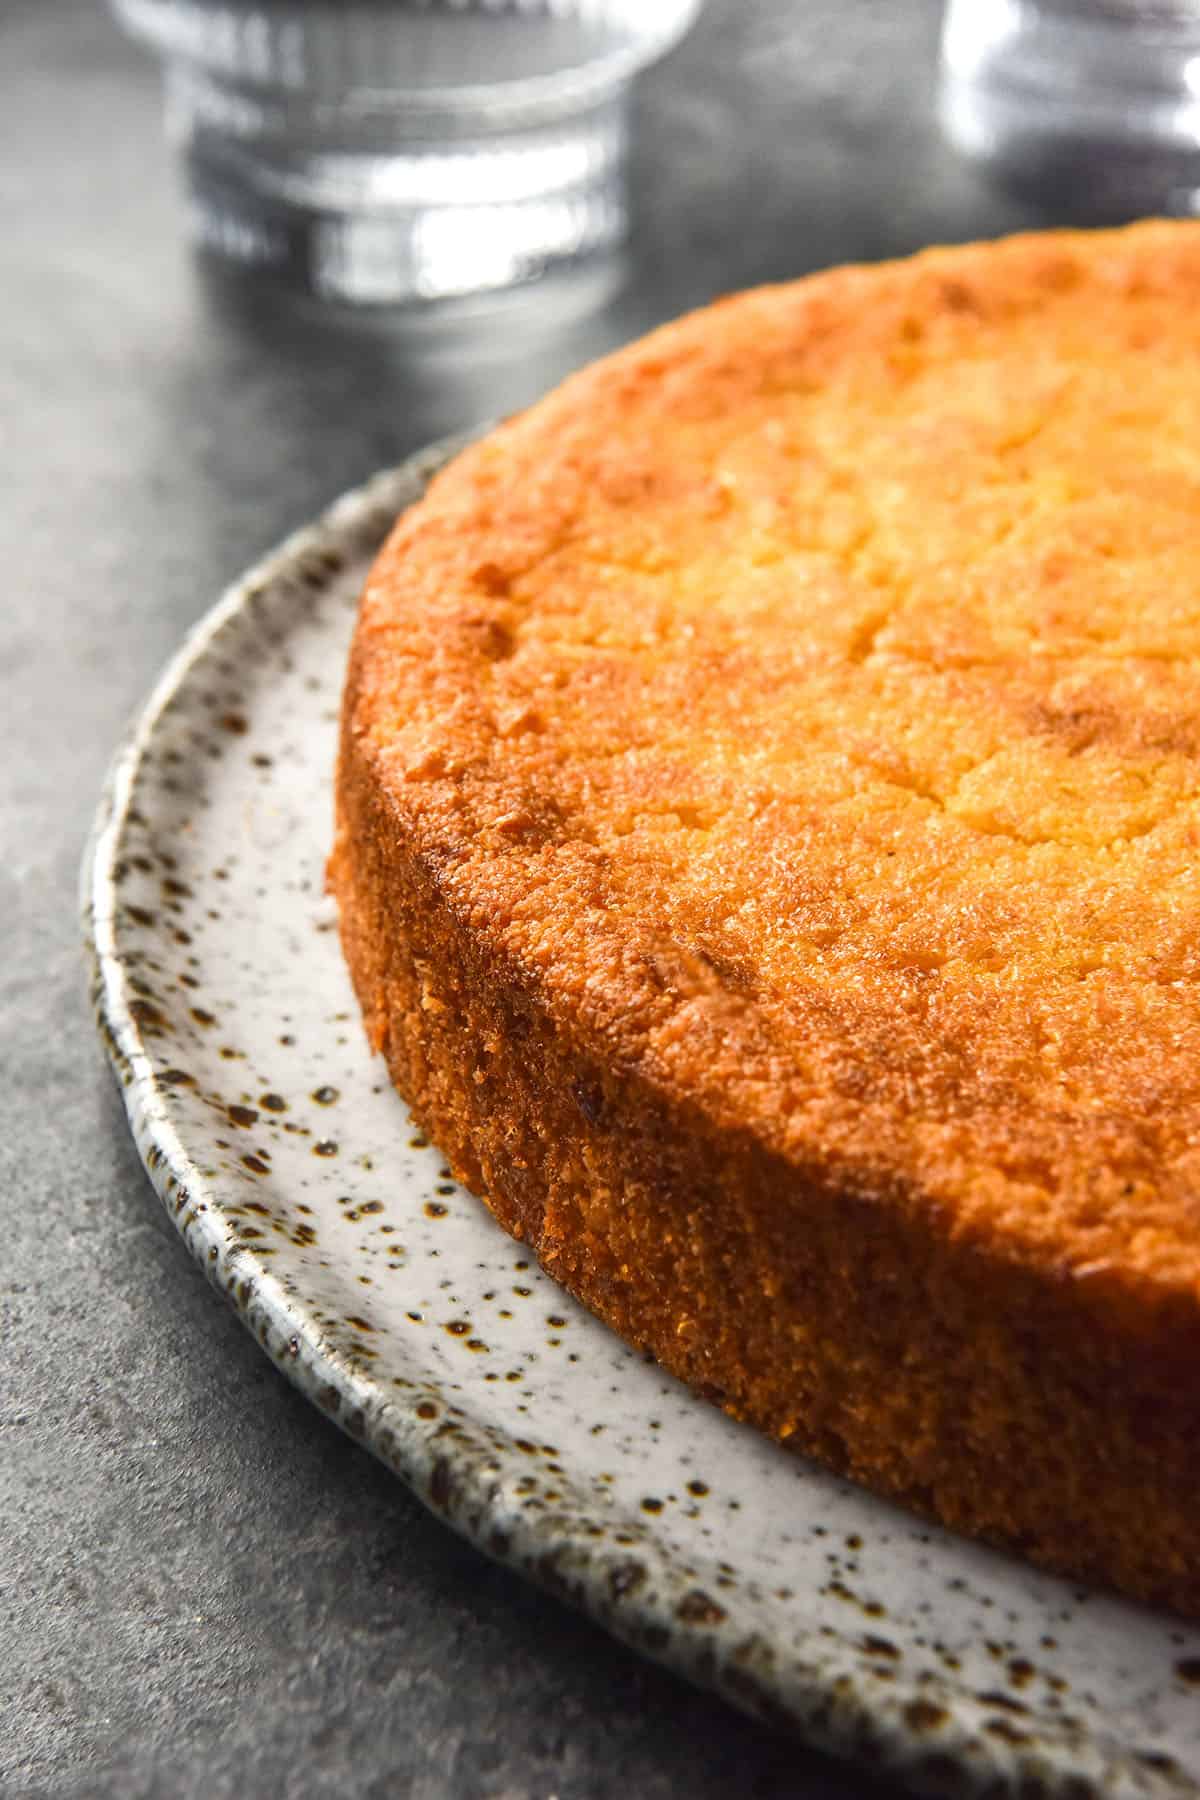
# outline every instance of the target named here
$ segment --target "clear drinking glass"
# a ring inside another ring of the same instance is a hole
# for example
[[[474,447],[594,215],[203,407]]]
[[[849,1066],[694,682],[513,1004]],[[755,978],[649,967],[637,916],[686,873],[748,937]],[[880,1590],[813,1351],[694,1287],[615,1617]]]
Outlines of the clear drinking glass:
[[[941,107],[943,123],[952,141],[1015,187],[1066,201],[1080,212],[1119,217],[1147,211],[1193,212],[1200,206],[1200,0],[948,0],[943,30]]]
[[[234,263],[268,269],[323,297],[351,302],[417,305],[498,291],[592,260],[619,242],[627,228],[624,171],[631,77],[684,34],[702,0],[257,0],[111,0],[119,20],[164,59],[168,129],[184,160],[192,234],[201,245]]]

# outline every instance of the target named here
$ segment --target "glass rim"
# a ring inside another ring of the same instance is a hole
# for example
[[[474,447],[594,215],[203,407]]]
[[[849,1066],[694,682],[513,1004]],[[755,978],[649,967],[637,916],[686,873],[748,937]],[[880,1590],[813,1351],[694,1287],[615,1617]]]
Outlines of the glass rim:
[[[515,119],[525,114],[553,111],[599,100],[631,81],[642,70],[669,52],[691,30],[705,0],[677,0],[674,17],[655,31],[647,30],[636,44],[548,74],[446,84],[416,89],[399,85],[387,87],[349,86],[337,97],[336,106],[367,116],[384,116],[403,110],[411,116],[486,107],[493,116],[498,110]],[[172,0],[108,0],[113,14],[128,33],[164,58],[194,67],[219,80],[223,75],[257,89],[313,100],[304,80],[294,77],[275,81],[247,79],[246,71],[227,57],[204,55],[198,43],[177,42],[171,31]],[[505,14],[489,6],[485,13],[499,23]],[[194,0],[177,0],[181,10],[194,11]],[[282,9],[277,16],[282,24],[294,23]]]

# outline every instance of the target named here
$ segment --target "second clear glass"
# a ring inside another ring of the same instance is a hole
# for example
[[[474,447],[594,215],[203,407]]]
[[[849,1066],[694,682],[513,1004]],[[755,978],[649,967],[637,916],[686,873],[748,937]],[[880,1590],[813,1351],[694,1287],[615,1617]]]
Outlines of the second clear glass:
[[[942,42],[942,119],[952,142],[1011,186],[1084,217],[1119,218],[1146,212],[1191,213],[1200,204],[1200,0],[948,0]]]

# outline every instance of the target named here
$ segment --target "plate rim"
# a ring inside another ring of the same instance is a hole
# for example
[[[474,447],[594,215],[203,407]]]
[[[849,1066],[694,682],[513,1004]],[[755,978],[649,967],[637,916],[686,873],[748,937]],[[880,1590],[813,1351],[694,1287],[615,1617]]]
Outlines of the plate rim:
[[[950,1679],[882,1694],[841,1685],[799,1651],[819,1651],[816,1627],[797,1633],[797,1650],[780,1659],[754,1622],[755,1601],[723,1596],[721,1612],[740,1624],[741,1642],[722,1652],[693,1603],[698,1581],[671,1547],[631,1519],[634,1547],[584,1537],[568,1492],[536,1520],[500,1501],[486,1470],[491,1454],[484,1439],[452,1419],[462,1408],[442,1406],[452,1418],[431,1420],[386,1394],[321,1337],[305,1310],[223,1215],[173,1120],[128,992],[127,970],[117,941],[117,863],[141,771],[163,715],[210,648],[247,613],[255,597],[331,548],[373,533],[380,542],[400,514],[419,500],[432,477],[489,426],[438,440],[348,491],[254,563],[188,631],[129,725],[111,760],[80,867],[80,902],[93,1017],[120,1088],[127,1119],[145,1171],[192,1256],[292,1384],[400,1479],[435,1515],[492,1559],[510,1566],[635,1650],[764,1722],[797,1733],[813,1747],[917,1786],[949,1774],[963,1796],[1014,1789],[1075,1800],[1093,1792],[1080,1761],[1091,1763],[1107,1794],[1198,1796],[1200,1782],[1179,1769],[1158,1775],[1130,1747],[1039,1712],[1031,1714],[1027,1743],[997,1742],[980,1733],[966,1713],[983,1711],[974,1692]],[[950,1727],[928,1737],[911,1712],[921,1696],[947,1704]]]

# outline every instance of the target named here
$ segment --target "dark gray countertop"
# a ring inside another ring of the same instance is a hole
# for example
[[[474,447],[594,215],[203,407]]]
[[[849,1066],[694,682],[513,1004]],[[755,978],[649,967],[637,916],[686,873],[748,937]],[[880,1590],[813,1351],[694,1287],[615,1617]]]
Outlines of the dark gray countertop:
[[[413,349],[380,328],[335,327],[269,306],[239,306],[195,271],[183,247],[171,169],[161,143],[157,75],[87,0],[5,0],[0,20],[0,553],[6,594],[0,611],[3,1087],[7,1119],[0,1143],[0,1783],[3,1794],[482,1796],[844,1796],[883,1793],[651,1667],[459,1542],[291,1390],[191,1264],[144,1178],[88,1017],[75,907],[76,870],[109,751],[181,633],[248,562],[341,490],[428,440],[524,403],[585,358],[714,293],[821,265],[1003,230],[1033,219],[987,192],[940,147],[930,112],[937,9],[932,0],[714,0],[690,42],[643,84],[636,186],[639,222],[630,283],[606,311],[553,338],[489,333],[487,345]]]

